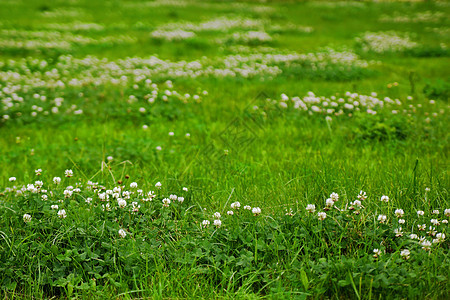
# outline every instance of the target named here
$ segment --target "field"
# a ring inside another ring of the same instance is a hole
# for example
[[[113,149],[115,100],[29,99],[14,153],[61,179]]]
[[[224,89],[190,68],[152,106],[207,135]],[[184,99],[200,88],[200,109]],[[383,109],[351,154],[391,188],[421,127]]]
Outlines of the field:
[[[450,215],[448,164],[449,145],[450,51],[450,3],[446,1],[191,1],[0,0],[0,295],[5,299],[142,299],[146,298],[329,299],[447,299],[450,295],[449,219]]]

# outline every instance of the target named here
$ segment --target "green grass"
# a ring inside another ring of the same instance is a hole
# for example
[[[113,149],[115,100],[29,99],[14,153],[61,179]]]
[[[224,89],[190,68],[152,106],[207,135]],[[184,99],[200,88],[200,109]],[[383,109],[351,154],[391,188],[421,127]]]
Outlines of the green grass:
[[[450,208],[448,189],[449,75],[448,37],[437,32],[449,30],[449,4],[440,1],[394,2],[269,1],[263,4],[257,2],[199,1],[176,2],[150,1],[42,1],[0,2],[0,109],[0,291],[2,298],[256,298],[331,298],[336,299],[409,298],[444,299],[448,297],[449,237],[446,210]],[[238,65],[256,72],[249,77],[183,76],[158,72],[141,61],[130,67],[117,61],[128,57],[147,58],[153,55],[168,62],[202,61],[201,71],[211,67],[225,69],[221,61],[229,55],[257,53],[262,45],[269,54],[325,53],[323,62],[297,59],[289,62],[257,61]],[[247,29],[197,31],[196,38],[171,42],[152,39],[150,33],[165,23],[189,22],[195,24],[222,17],[258,20],[261,25],[256,30],[269,32],[272,42],[229,42],[219,45],[216,40]],[[308,112],[296,109],[291,99],[283,109],[281,95],[304,98],[310,90],[317,96],[349,99],[348,92],[400,100],[400,104],[375,105],[376,115],[344,108],[342,115],[315,113],[308,103]],[[22,40],[4,30],[46,31],[49,24],[71,24],[75,22],[100,24],[101,30],[68,30],[66,37],[76,35],[92,39],[87,45],[74,41],[65,48],[26,49],[9,42]],[[420,45],[416,49],[381,54],[361,51],[355,39],[366,32],[405,32]],[[111,190],[118,185],[129,191],[132,181],[144,192],[157,191],[153,201],[143,201],[135,190],[124,209],[111,199],[112,211],[104,211],[97,192],[87,188],[89,180]],[[332,63],[326,51],[350,51],[369,65]],[[380,22],[381,16],[413,16],[427,11],[436,16],[417,22]],[[333,191],[339,194],[339,199],[322,222],[317,215]],[[41,179],[47,192],[16,194],[17,189]],[[417,239],[410,239],[411,232],[430,241],[443,232],[447,238],[433,244],[428,252]],[[118,69],[96,63],[72,63],[87,56],[103,58],[119,65]],[[361,190],[368,194],[357,214],[349,208]],[[168,208],[161,201],[173,194],[184,197],[184,203],[173,200]],[[66,198],[63,193],[66,187],[78,183],[81,190]],[[94,42],[100,38],[131,37],[129,41]],[[295,32],[289,25],[313,27],[313,32]],[[399,225],[394,210],[402,208],[406,224]],[[438,219],[435,236],[428,235],[431,219]],[[213,212],[221,212],[221,227],[213,226]],[[244,209],[244,205],[262,208],[260,216]],[[264,71],[264,63],[281,71],[273,75]],[[73,58],[65,66],[57,61],[68,54]],[[307,203],[317,206],[314,215],[305,210]],[[133,71],[145,73],[149,70],[155,73],[142,79]],[[147,103],[153,90],[159,94],[153,104]],[[140,204],[139,212],[131,213],[133,200]],[[74,171],[74,178],[64,178],[66,168]],[[163,100],[166,89],[179,92]],[[410,259],[401,258],[403,249],[410,250]],[[65,99],[53,114],[57,97]],[[69,84],[74,79],[90,80],[83,84]],[[383,251],[379,258],[372,257],[374,248]],[[65,209],[67,218],[58,218],[57,211]],[[402,226],[403,236],[395,236],[394,229]],[[388,216],[384,225],[377,219],[380,214]],[[235,46],[248,46],[245,51],[236,53]],[[52,183],[55,176],[63,178],[59,186]],[[239,201],[241,209],[231,209],[230,204]],[[380,201],[382,195],[390,196],[388,204]],[[23,214],[31,214],[31,222],[23,221]],[[118,229],[124,229],[128,235],[121,239]],[[426,224],[426,231],[417,231],[420,224]],[[65,87],[53,85],[60,78]],[[150,78],[157,88],[143,82]],[[204,219],[212,223],[207,227],[201,226]],[[183,95],[199,95],[198,101]],[[422,209],[426,215],[418,217],[416,211]],[[42,169],[42,175],[35,175],[35,169]],[[33,95],[46,96],[45,102]]]

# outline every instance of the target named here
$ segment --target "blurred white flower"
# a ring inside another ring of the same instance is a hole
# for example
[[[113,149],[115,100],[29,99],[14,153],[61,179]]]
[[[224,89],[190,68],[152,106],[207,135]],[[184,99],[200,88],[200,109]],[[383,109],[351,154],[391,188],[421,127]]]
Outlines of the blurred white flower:
[[[63,209],[61,210],[59,210],[58,213],[57,212],[59,218],[63,218],[62,219],[67,217],[66,211]]]
[[[401,209],[396,209],[394,213],[395,213],[396,217],[399,218],[403,217],[404,213],[405,212]]]
[[[314,204],[309,204],[306,206],[306,210],[310,213],[314,213],[316,210],[316,208]]]
[[[228,216],[229,215],[233,215],[234,213],[234,212],[230,210],[231,211],[227,211]]]
[[[405,249],[401,251],[400,254],[403,259],[408,260],[410,257],[410,251],[407,249]]]
[[[234,202],[231,204],[231,208],[234,209],[239,209],[241,205],[240,202]]]
[[[171,200],[167,198],[165,198],[161,201],[163,202],[163,207],[169,207],[169,206],[171,202]]]
[[[123,229],[119,229],[118,233],[121,238],[125,238],[127,234],[125,230]]]
[[[160,182],[157,182],[155,185],[156,188],[160,189],[162,185]]]
[[[133,182],[130,184],[130,188],[137,188],[138,186],[139,185],[135,182]]]
[[[222,223],[221,221],[217,219],[218,220],[214,220],[214,224],[213,222],[214,226],[219,227],[223,224]]]
[[[73,171],[69,169],[65,170],[65,176],[68,177],[72,177],[73,175]]]
[[[424,215],[424,211],[418,210],[417,213],[418,216],[423,216]]]
[[[118,201],[118,205],[121,209],[122,208],[126,207],[127,203],[126,200],[122,199],[119,198]]]
[[[202,222],[202,226],[206,228],[207,227],[210,225],[210,221],[208,220],[203,220]]]
[[[327,214],[324,212],[319,212],[318,215],[318,219],[322,221],[323,220],[327,217]]]
[[[24,214],[23,217],[23,221],[26,223],[30,222],[32,218],[31,215],[27,214]]]
[[[389,197],[385,195],[384,194],[381,198],[382,203],[383,202],[387,202],[385,203],[389,202]]]
[[[261,214],[261,209],[259,207],[255,207],[252,209],[252,213],[256,216],[260,214]]]
[[[379,215],[378,217],[378,221],[381,223],[385,223],[387,219],[386,215]]]
[[[378,249],[373,249],[373,257],[376,258],[380,257],[382,255],[382,251]]]
[[[214,218],[216,219],[220,219],[221,218],[221,214],[219,212],[215,212],[213,215]]]
[[[16,177],[10,177],[9,180],[9,182],[13,182],[16,181]]]

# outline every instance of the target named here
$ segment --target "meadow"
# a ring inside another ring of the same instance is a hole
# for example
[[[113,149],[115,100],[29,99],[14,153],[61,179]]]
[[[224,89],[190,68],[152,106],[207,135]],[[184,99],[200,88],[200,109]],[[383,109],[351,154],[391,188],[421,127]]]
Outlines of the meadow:
[[[320,299],[449,299],[449,221],[450,215],[448,160],[450,77],[450,4],[446,1],[256,1],[145,0],[139,1],[54,0],[0,0],[0,297],[6,299],[132,299],[165,298]]]

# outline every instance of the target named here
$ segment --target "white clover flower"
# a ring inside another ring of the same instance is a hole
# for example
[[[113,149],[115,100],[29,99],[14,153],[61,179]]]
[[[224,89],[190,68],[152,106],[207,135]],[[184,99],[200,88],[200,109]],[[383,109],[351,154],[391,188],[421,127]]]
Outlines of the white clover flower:
[[[167,198],[165,198],[161,201],[163,202],[163,207],[169,207],[169,206],[171,202],[171,200]]]
[[[72,190],[67,190],[67,189],[63,191],[65,198],[70,198],[72,196],[73,192]]]
[[[178,195],[171,194],[169,197],[170,200],[175,201],[176,201],[178,197],[176,196]]]
[[[433,225],[437,226],[441,224],[440,223],[439,220],[435,219],[431,219],[430,221]]]
[[[73,171],[69,169],[65,170],[65,177],[69,177],[69,178],[73,176]]]
[[[160,182],[157,182],[155,185],[156,188],[160,189],[162,185]]]
[[[42,173],[42,169],[37,169],[36,168],[35,173],[36,176],[40,176]]]
[[[59,177],[54,177],[53,179],[53,183],[57,185],[58,184],[61,182],[61,178]]]
[[[148,129],[148,125],[145,125],[145,123],[142,127],[143,130],[147,130]]]
[[[93,199],[89,197],[85,199],[85,202],[89,204],[90,204]]]
[[[123,229],[119,229],[118,233],[121,238],[125,238],[127,234],[125,230]]]
[[[426,227],[426,224],[421,224],[423,225],[418,224],[420,225],[416,225],[418,226],[418,230],[420,231],[424,231]]]
[[[109,203],[106,203],[106,205],[102,205],[102,210],[105,211],[106,210],[107,211],[111,211],[111,208]]]
[[[351,204],[357,207],[361,207],[361,205],[362,205],[360,200],[354,200],[352,204],[351,202]]]
[[[444,212],[444,214],[446,217],[450,217],[450,209],[445,209]]]
[[[132,211],[134,212],[138,212],[140,207],[141,206],[137,203],[139,202],[132,202]]]
[[[108,162],[112,161],[114,159],[113,156],[108,156],[107,158]]]
[[[214,220],[213,225],[217,227],[219,227],[223,224],[222,223],[221,221],[217,219],[218,220]]]
[[[434,214],[438,215],[439,214],[439,210],[434,210],[433,209],[432,214]]]
[[[190,136],[190,133],[186,133],[185,136],[186,138],[190,138],[191,134]]]
[[[80,193],[81,191],[81,189],[79,188],[75,188],[73,191],[73,192]]]
[[[424,211],[418,210],[417,213],[418,217],[421,216],[425,215],[424,214]]]
[[[113,193],[119,193],[120,195],[121,191],[121,187],[114,187],[113,189]]]
[[[124,199],[130,199],[131,193],[132,192],[127,191],[123,191],[122,195]]]
[[[438,242],[442,242],[444,241],[446,236],[445,235],[444,233],[437,233],[436,236],[436,240],[437,238]]]
[[[41,198],[44,202],[45,201],[48,199],[48,196],[44,194],[41,196]]]
[[[319,212],[318,215],[318,220],[322,220],[321,221],[325,219],[327,216],[328,215],[324,212]]]
[[[23,217],[23,221],[26,223],[30,222],[32,218],[31,215],[27,214],[24,214]]]
[[[398,227],[400,228],[394,229],[394,234],[395,232],[396,237],[400,237],[403,236],[402,227]]]
[[[331,198],[333,202],[335,202],[339,200],[339,195],[336,193],[334,192],[330,194],[330,198]]]
[[[58,217],[63,219],[67,217],[66,212],[63,208],[62,210],[59,210],[57,214],[58,214]]]
[[[431,249],[431,242],[427,240],[425,240],[421,242],[422,249],[426,251],[432,250]]]
[[[179,203],[183,203],[185,199],[183,198],[185,197],[178,197],[177,200]]]
[[[51,205],[51,209],[57,209],[60,207],[57,205]]]
[[[35,184],[35,187],[39,189],[43,186],[43,182],[41,181],[35,181],[34,186]]]
[[[246,210],[251,210],[252,209],[251,206],[247,205],[245,205],[244,208]]]
[[[448,224],[448,220],[445,219],[443,220],[442,221],[443,224]]]
[[[418,238],[417,234],[410,234],[409,237],[411,239],[418,239]]]
[[[227,211],[227,215],[233,215],[234,213],[234,212],[230,210],[231,211]]]
[[[394,213],[395,213],[396,217],[399,218],[403,217],[404,213],[405,212],[401,209],[396,209]]]
[[[149,191],[147,194],[148,197],[150,201],[157,196],[155,195],[154,191]]]
[[[13,182],[16,181],[16,177],[10,177],[9,180],[9,182]]]
[[[373,249],[373,257],[376,258],[380,257],[382,255],[382,251],[378,249]]]
[[[124,208],[127,204],[126,200],[122,199],[119,198],[118,201],[118,205],[120,208]]]
[[[157,146],[156,149],[157,151],[161,151],[162,149],[162,147],[161,146]]]
[[[213,218],[218,219],[222,218],[221,217],[221,214],[219,212],[215,212],[213,215]]]
[[[255,207],[252,209],[252,213],[256,216],[260,214],[261,214],[261,209],[259,207]]]
[[[328,198],[327,200],[326,198],[326,207],[329,208],[333,206],[334,204],[334,202],[332,198]]]
[[[241,205],[240,202],[234,202],[231,204],[231,208],[234,209],[239,209]]]
[[[407,249],[405,249],[401,251],[400,254],[400,255],[403,259],[408,260],[410,257],[410,251]]]
[[[400,224],[404,224],[405,223],[405,219],[399,219],[398,222]]]
[[[425,190],[426,192],[430,192],[430,188],[428,187],[426,187]]]
[[[431,236],[435,236],[437,232],[436,233],[435,227],[429,226],[429,231],[427,233]]]
[[[174,132],[169,132],[169,136],[174,136]]]
[[[210,225],[210,221],[208,220],[203,220],[202,222],[202,226],[205,228],[209,226]]]
[[[389,197],[385,195],[384,194],[381,198],[381,201],[386,203],[389,202]]]
[[[316,210],[316,208],[314,204],[309,204],[306,206],[306,210],[310,213],[314,213]]]
[[[366,192],[365,192],[361,190],[357,197],[359,200],[363,201],[367,199],[367,197]]]
[[[138,186],[139,185],[135,182],[133,182],[130,184],[130,188],[137,188]]]
[[[188,191],[188,188],[187,187],[183,187],[182,190],[186,192]]]
[[[378,217],[378,221],[381,223],[385,223],[387,219],[386,215],[379,215]]]

